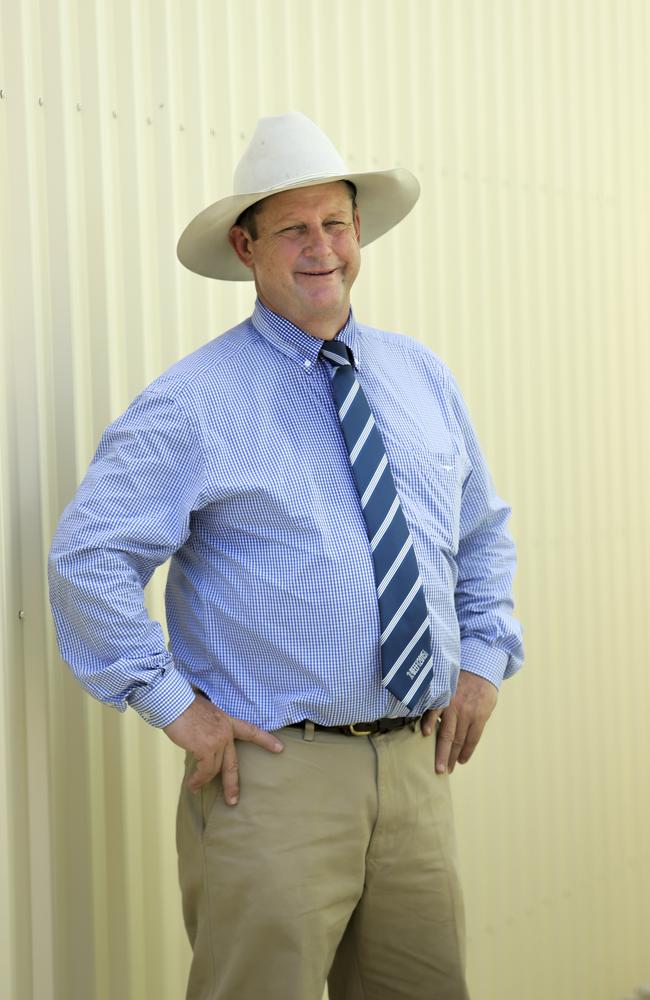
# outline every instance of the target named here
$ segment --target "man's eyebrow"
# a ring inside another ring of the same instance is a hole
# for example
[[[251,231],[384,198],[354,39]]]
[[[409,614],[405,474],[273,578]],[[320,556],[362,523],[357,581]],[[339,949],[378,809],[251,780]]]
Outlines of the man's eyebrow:
[[[282,228],[293,225],[300,225],[304,224],[304,219],[297,215],[291,214],[282,215],[272,223],[273,229]],[[324,213],[321,217],[324,219],[341,216],[345,215],[349,206],[345,205],[336,207]]]
[[[302,220],[297,217],[288,216],[282,218],[275,223],[273,228],[283,228],[285,227],[304,224],[303,220]]]

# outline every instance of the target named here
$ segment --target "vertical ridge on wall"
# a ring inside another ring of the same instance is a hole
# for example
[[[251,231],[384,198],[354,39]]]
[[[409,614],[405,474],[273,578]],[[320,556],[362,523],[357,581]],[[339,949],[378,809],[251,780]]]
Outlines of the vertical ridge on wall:
[[[26,403],[19,409],[15,440],[9,443],[12,457],[17,449],[37,460],[13,464],[12,478],[16,483],[22,516],[17,524],[11,511],[12,530],[17,532],[16,554],[22,567],[37,566],[43,547],[41,495],[47,505],[47,484],[39,457],[43,440],[43,418],[40,390],[44,382],[42,342],[29,336],[14,343],[14,332],[49,326],[50,276],[46,251],[47,229],[42,225],[45,185],[37,166],[44,142],[42,77],[38,63],[38,50],[41,43],[39,20],[26,8],[15,13],[18,28],[14,49],[6,45],[4,55],[12,69],[13,101],[8,117],[7,141],[10,187],[16,197],[28,190],[32,196],[24,205],[17,228],[14,203],[8,206],[8,231],[12,238],[3,257],[8,263],[8,307],[14,363],[10,398]],[[25,771],[18,771],[12,791],[20,801],[17,812],[24,825],[11,833],[17,856],[26,861],[29,875],[13,893],[24,897],[18,911],[29,927],[28,937],[18,941],[18,952],[25,964],[19,971],[18,986],[24,977],[34,993],[46,999],[52,996],[54,973],[54,926],[52,896],[53,874],[52,869],[49,764],[48,677],[46,670],[46,605],[42,575],[33,578],[27,571],[20,577],[20,593],[11,582],[14,599],[23,612],[21,623],[21,690],[10,681],[11,709],[17,724],[11,726],[12,747],[22,747]],[[13,146],[13,129],[22,114],[30,123]]]
[[[0,657],[0,843],[0,993],[23,1000],[179,997],[189,961],[175,873],[174,809],[183,763],[176,747],[130,712],[123,716],[88,699],[59,660],[46,604],[45,555],[58,517],[84,474],[103,429],[158,372],[247,315],[254,299],[253,284],[211,282],[183,270],[174,256],[179,232],[197,211],[231,191],[232,172],[260,116],[299,109],[320,123],[356,171],[402,165],[415,171],[423,187],[419,205],[397,229],[366,249],[352,304],[361,321],[416,336],[449,363],[467,400],[500,492],[511,502],[520,558],[516,600],[526,628],[528,665],[501,693],[498,708],[471,763],[454,774],[459,843],[467,900],[471,981],[482,1000],[621,997],[647,978],[650,866],[645,835],[649,823],[650,735],[645,716],[650,693],[644,625],[650,605],[649,406],[650,10],[644,0],[336,0],[325,6],[303,0],[115,0],[0,0],[0,342],[4,413],[0,426]],[[146,590],[151,615],[163,616],[164,569]]]

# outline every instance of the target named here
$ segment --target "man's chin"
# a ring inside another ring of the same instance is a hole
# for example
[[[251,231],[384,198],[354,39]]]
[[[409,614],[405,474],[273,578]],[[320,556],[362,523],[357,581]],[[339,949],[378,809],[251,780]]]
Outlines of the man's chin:
[[[334,286],[331,284],[328,286],[324,284],[320,286],[315,285],[309,286],[303,285],[299,286],[299,296],[301,300],[315,309],[334,312],[344,307],[346,298],[343,290],[340,285]]]

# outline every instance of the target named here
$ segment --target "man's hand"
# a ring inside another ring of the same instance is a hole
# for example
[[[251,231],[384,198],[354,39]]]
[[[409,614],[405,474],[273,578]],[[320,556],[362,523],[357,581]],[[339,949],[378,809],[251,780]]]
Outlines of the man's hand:
[[[280,752],[284,745],[272,735],[253,725],[229,716],[203,696],[198,693],[196,699],[180,716],[163,730],[169,739],[180,747],[192,753],[196,760],[196,766],[188,780],[189,787],[194,793],[220,773],[226,804],[235,805],[239,798],[239,776],[234,739],[250,741],[271,752]]]
[[[441,722],[437,737],[436,748],[436,772],[443,773],[447,770],[451,774],[457,762],[463,764],[470,759],[481,737],[484,728],[497,702],[498,692],[493,684],[480,676],[468,671],[461,670],[455,695],[448,706],[440,714],[440,710],[430,710],[423,716],[421,728],[424,735],[428,735],[432,732],[436,717],[441,716]]]

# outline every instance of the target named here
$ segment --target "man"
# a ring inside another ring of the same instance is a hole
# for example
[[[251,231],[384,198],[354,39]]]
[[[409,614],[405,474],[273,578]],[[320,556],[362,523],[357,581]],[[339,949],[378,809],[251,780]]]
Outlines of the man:
[[[252,317],[184,359],[154,382],[106,432],[80,491],[62,518],[51,552],[51,594],[62,653],[91,694],[122,709],[128,704],[188,753],[178,818],[179,867],[186,925],[194,953],[187,996],[197,1000],[265,997],[280,1000],[319,1000],[327,979],[331,999],[466,998],[462,904],[455,864],[448,773],[470,758],[496,702],[498,685],[522,663],[520,634],[512,615],[513,546],[505,528],[510,510],[496,496],[457,387],[443,363],[413,339],[361,326],[350,310],[350,291],[359,270],[361,246],[399,222],[418,199],[419,185],[406,170],[351,174],[328,139],[303,115],[262,119],[235,173],[235,192],[193,219],[178,243],[179,259],[197,273],[229,280],[254,278],[258,300]],[[142,592],[155,567],[171,556],[166,602],[171,649],[145,613]]]

